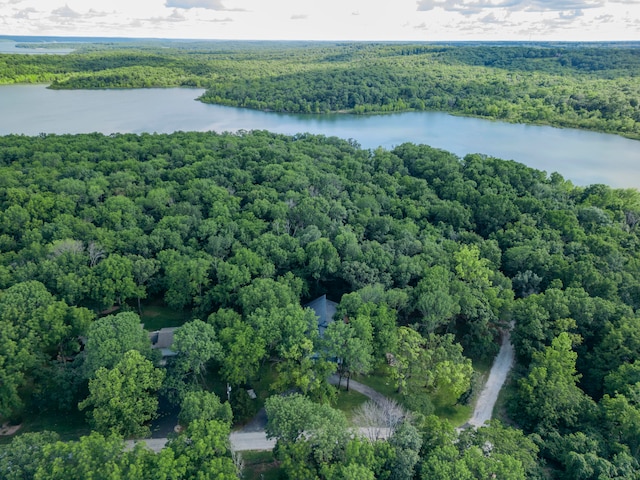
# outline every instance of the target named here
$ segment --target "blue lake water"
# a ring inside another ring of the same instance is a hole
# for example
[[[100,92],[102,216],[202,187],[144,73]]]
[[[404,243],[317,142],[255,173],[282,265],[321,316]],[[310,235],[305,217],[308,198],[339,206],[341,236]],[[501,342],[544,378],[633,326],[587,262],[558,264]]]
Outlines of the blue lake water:
[[[481,153],[505,159],[512,159],[548,173],[555,171],[579,185],[603,183],[616,187],[640,188],[640,142],[617,136],[580,130],[506,123],[466,117],[460,117],[438,112],[413,112],[373,116],[335,115],[290,115],[205,104],[195,100],[203,91],[195,89],[50,90],[42,85],[0,85],[0,135],[13,134],[36,135],[40,133],[136,133],[147,132],[168,133],[176,131],[230,131],[263,129],[286,134],[306,132],[357,140],[364,148],[392,147],[405,142],[422,143],[447,150],[461,156],[470,153]]]
[[[74,50],[70,48],[61,48],[53,47],[49,46],[49,48],[29,48],[17,47],[17,42],[11,40],[5,39],[0,39],[0,53],[21,54],[66,54],[70,53]]]

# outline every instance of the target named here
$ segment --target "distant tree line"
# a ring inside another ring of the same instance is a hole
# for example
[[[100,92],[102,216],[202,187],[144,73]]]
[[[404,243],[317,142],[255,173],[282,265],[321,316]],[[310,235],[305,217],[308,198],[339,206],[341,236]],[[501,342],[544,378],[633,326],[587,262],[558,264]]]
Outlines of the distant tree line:
[[[638,49],[635,45],[556,45],[552,44],[442,45],[406,44],[229,43],[171,43],[162,49],[157,43],[141,42],[127,45],[93,44],[79,45],[77,52],[66,55],[0,55],[0,84],[48,82],[55,89],[197,87],[208,89],[200,100],[204,102],[290,113],[314,113],[345,112],[358,114],[424,110],[436,110],[508,121],[589,129],[640,138],[640,88],[636,80],[640,72]]]

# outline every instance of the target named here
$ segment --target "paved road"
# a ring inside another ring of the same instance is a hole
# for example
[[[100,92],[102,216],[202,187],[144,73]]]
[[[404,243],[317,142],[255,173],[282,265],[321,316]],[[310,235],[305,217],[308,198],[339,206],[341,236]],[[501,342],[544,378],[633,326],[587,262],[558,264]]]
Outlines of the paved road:
[[[275,439],[267,439],[265,431],[255,431],[253,432],[233,432],[230,436],[230,440],[232,447],[235,451],[262,450],[271,450],[275,447],[276,441]]]
[[[230,436],[231,447],[236,451],[261,450],[271,450],[275,447],[276,439],[267,439],[265,431],[258,431],[256,432],[232,432]],[[165,438],[149,438],[151,439],[133,440],[127,440],[125,443],[128,448],[132,448],[137,443],[145,443],[148,448],[157,453],[161,451],[166,445],[169,439]]]
[[[230,436],[230,440],[233,450],[239,451],[272,450],[276,443],[276,439],[267,439],[265,431],[258,431],[256,432],[232,432]],[[140,443],[145,444],[148,448],[157,453],[163,449],[168,441],[166,437],[156,439],[130,440],[125,441],[127,448],[132,448],[135,444]],[[391,430],[387,428],[380,428],[376,429],[370,428],[359,428],[361,434],[373,440],[389,438]]]
[[[493,364],[487,381],[476,403],[473,414],[468,424],[477,428],[481,426],[487,421],[491,419],[492,413],[500,391],[514,362],[514,349],[510,341],[510,333],[507,331],[502,334],[502,342],[500,350]]]

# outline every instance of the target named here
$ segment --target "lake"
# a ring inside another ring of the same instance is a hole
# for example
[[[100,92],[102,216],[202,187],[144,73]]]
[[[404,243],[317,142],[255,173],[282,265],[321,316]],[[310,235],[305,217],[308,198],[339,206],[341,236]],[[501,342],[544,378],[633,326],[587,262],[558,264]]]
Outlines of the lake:
[[[548,173],[556,171],[577,185],[603,183],[616,187],[640,188],[640,142],[613,135],[570,129],[505,123],[466,117],[460,117],[438,112],[418,112],[365,116],[343,115],[290,115],[205,104],[195,100],[203,91],[199,89],[48,90],[44,85],[0,85],[0,135],[13,134],[36,135],[40,133],[136,133],[147,132],[168,133],[176,131],[230,131],[263,129],[286,134],[306,132],[355,140],[365,148],[390,148],[405,142],[422,143],[450,151],[460,156],[470,153],[481,153],[505,159],[512,159]]]
[[[53,46],[53,47],[50,46],[46,48],[29,48],[17,47],[18,43],[14,41],[5,39],[0,39],[0,53],[19,54],[67,54],[72,52],[73,48],[65,48]],[[50,44],[53,42],[46,42]]]

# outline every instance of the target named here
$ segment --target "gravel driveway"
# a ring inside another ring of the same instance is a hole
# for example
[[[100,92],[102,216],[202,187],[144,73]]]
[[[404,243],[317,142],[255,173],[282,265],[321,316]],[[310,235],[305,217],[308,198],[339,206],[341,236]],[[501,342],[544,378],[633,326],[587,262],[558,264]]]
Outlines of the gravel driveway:
[[[491,419],[492,413],[500,391],[514,362],[514,349],[510,341],[510,333],[507,331],[502,334],[502,342],[500,350],[493,364],[487,381],[476,403],[473,414],[468,424],[477,428],[481,426],[487,421]]]

